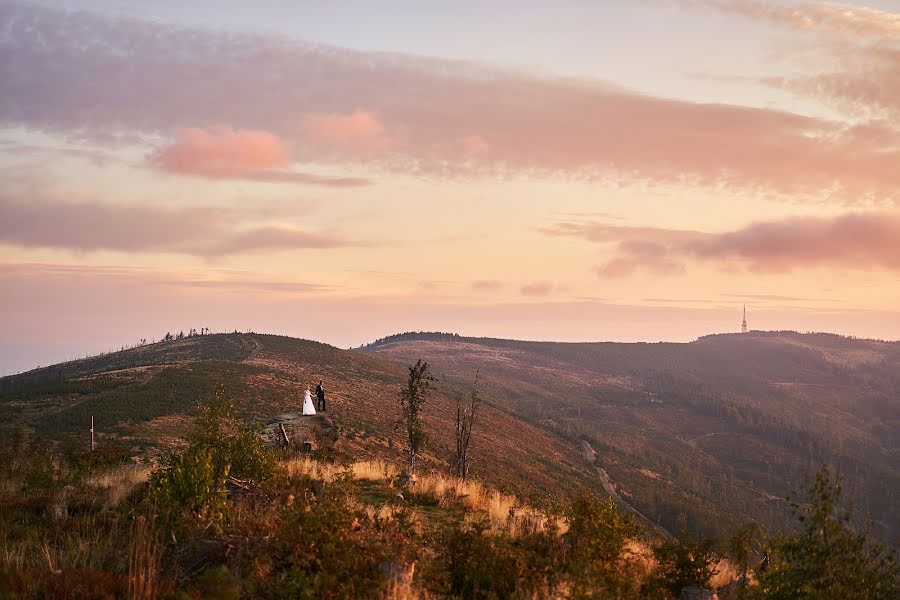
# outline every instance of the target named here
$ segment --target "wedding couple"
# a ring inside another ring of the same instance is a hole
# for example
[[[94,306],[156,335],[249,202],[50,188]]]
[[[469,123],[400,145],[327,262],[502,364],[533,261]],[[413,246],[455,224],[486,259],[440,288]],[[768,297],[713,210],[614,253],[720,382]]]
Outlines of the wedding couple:
[[[316,408],[314,407],[309,387],[308,385],[305,392],[302,415],[307,416],[316,415]],[[326,404],[324,382],[323,380],[317,385],[315,392],[319,411],[327,411]]]

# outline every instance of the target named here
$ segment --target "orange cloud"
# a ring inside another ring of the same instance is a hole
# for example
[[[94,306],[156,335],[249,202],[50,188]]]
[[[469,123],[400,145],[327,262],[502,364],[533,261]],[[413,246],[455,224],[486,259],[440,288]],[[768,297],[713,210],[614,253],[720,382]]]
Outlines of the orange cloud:
[[[538,281],[525,285],[520,289],[520,293],[525,296],[548,296],[554,289],[554,285],[548,282]]]

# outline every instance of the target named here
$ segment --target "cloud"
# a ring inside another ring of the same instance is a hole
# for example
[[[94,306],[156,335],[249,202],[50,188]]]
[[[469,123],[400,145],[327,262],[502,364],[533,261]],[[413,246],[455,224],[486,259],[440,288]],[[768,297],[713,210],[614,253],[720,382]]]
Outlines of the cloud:
[[[736,231],[713,235],[686,244],[684,250],[700,258],[720,260],[739,260],[754,270],[788,272],[796,268],[808,267],[881,268],[900,271],[900,214],[861,213],[829,218],[804,217],[772,222],[756,223]]]
[[[72,135],[103,136],[125,132],[172,136],[199,123],[228,123],[236,131],[266,131],[280,139],[297,161],[354,161],[385,169],[453,177],[490,174],[560,175],[579,178],[619,177],[657,181],[674,181],[780,193],[836,194],[847,200],[900,201],[900,148],[879,141],[897,132],[892,122],[875,124],[863,139],[845,124],[781,111],[657,98],[591,81],[545,79],[444,60],[362,52],[304,44],[281,37],[169,28],[156,24],[61,11],[30,5],[0,5],[3,94],[0,98],[0,122]]]
[[[684,271],[684,265],[671,258],[669,249],[666,245],[645,241],[629,240],[619,243],[619,255],[610,261],[595,268],[595,272],[602,277],[611,278],[618,278],[630,276],[639,269],[647,270],[660,275],[678,274]]]
[[[797,77],[772,77],[759,80],[764,84],[793,92],[800,95],[822,99],[851,114],[866,117],[876,116],[891,118],[895,124],[900,116],[900,47],[876,46],[859,47],[845,44],[837,44],[830,50],[841,70]],[[869,137],[882,148],[900,147],[900,136],[895,128],[876,125],[877,132],[866,131],[867,136],[873,135],[882,136],[879,140]],[[857,127],[864,131],[873,126],[866,124]]]
[[[900,213],[851,213],[835,217],[806,217],[755,223],[733,231],[718,233],[686,232],[677,230],[619,227],[588,223],[579,228],[572,224],[546,232],[551,234],[577,236],[589,241],[615,245],[614,257],[594,269],[601,277],[626,277],[643,270],[659,274],[675,274],[682,272],[687,262],[710,261],[730,266],[737,265],[753,271],[784,272],[805,268],[885,269],[900,272]],[[598,230],[608,232],[599,238],[594,232]]]
[[[479,280],[472,283],[472,289],[479,291],[490,291],[500,289],[506,286],[503,282],[496,280]]]
[[[33,200],[22,202],[0,196],[0,243],[29,247],[37,247],[84,251],[159,252],[185,254],[208,258],[262,251],[308,249],[325,249],[361,245],[336,236],[278,226],[242,226],[239,216],[220,209],[206,208],[171,209],[155,207],[116,204],[44,202]]]
[[[387,151],[390,147],[390,141],[386,135],[384,127],[376,115],[370,112],[358,110],[348,114],[332,113],[312,113],[304,116],[303,121],[306,132],[314,142],[339,150],[346,150],[352,153],[381,153]]]
[[[761,78],[760,83],[828,101],[853,114],[867,116],[872,113],[900,117],[900,40],[900,14],[862,6],[828,2],[809,2],[798,5],[786,6],[755,0],[675,0],[682,5],[704,8],[712,8],[783,27],[801,31],[818,31],[842,34],[827,41],[824,47],[840,70],[796,77],[779,77]]]
[[[554,289],[554,285],[548,282],[534,282],[520,287],[520,293],[524,296],[538,297],[539,296],[548,296]]]
[[[766,22],[779,26],[808,31],[821,30],[854,35],[890,39],[900,39],[900,14],[863,6],[829,2],[809,2],[798,5],[787,6],[755,0],[678,0],[680,4],[693,7],[712,8]]]
[[[267,182],[280,182],[322,185],[336,187],[355,187],[369,184],[367,180],[358,178],[332,177],[288,171],[293,162],[289,151],[281,139],[268,131],[236,130],[229,127],[218,127],[213,129],[190,128],[182,130],[172,143],[154,152],[148,159],[150,165],[163,171],[176,174],[199,176],[214,179],[246,179]]]

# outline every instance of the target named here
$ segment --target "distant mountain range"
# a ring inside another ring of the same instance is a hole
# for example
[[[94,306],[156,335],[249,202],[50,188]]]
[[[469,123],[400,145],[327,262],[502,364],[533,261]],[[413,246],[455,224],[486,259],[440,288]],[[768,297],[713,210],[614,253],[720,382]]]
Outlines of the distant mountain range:
[[[329,414],[340,432],[336,457],[403,459],[403,445],[395,427],[399,414],[396,396],[408,364],[427,359],[441,382],[424,415],[430,438],[424,457],[426,468],[446,471],[453,452],[454,397],[468,392],[478,372],[479,389],[485,400],[472,440],[473,475],[535,502],[567,497],[582,486],[609,494],[642,518],[673,532],[681,528],[720,535],[751,518],[776,526],[788,524],[789,504],[784,498],[802,484],[804,474],[826,461],[843,473],[845,492],[862,516],[870,515],[874,534],[892,543],[900,533],[896,517],[900,512],[900,343],[788,332],[753,332],[746,334],[708,336],[687,344],[560,343],[471,338],[442,333],[410,333],[391,336],[353,352],[310,341],[260,334],[226,334],[195,336],[52,366],[0,379],[0,428],[23,427],[62,443],[83,444],[93,415],[99,442],[126,445],[136,453],[153,453],[179,442],[200,398],[220,386],[237,401],[248,417],[265,421],[300,408],[304,388],[324,378],[330,401]]]

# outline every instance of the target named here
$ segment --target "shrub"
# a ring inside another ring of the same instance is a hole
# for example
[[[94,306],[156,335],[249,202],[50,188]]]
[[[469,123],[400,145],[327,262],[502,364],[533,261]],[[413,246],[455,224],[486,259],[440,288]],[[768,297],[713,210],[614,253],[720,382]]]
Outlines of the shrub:
[[[621,513],[612,499],[601,499],[593,494],[583,493],[572,502],[567,512],[569,529],[565,536],[568,547],[568,569],[573,578],[573,594],[575,598],[605,597],[627,597],[636,593],[636,574],[625,554],[626,544],[640,532],[639,528],[631,516]]]
[[[653,549],[653,554],[658,563],[655,576],[645,589],[648,594],[664,591],[677,598],[683,588],[692,586],[705,587],[716,572],[715,540],[707,538],[695,538],[683,530],[676,539],[662,542]]]
[[[466,598],[486,599],[501,598],[530,598],[550,595],[558,582],[558,576],[561,570],[562,549],[555,531],[531,533],[513,538],[505,535],[493,535],[489,533],[490,519],[483,514],[470,522],[449,530],[438,544],[446,571],[445,575],[447,591],[453,595]]]
[[[826,597],[848,599],[884,600],[900,598],[900,574],[895,555],[869,540],[866,531],[856,532],[851,525],[852,511],[841,507],[841,486],[827,468],[823,468],[806,491],[806,503],[793,503],[793,508],[800,524],[799,533],[777,537],[771,549],[771,560],[768,570],[757,574],[760,583],[753,591],[756,597],[779,600],[784,599],[800,600]]]
[[[168,455],[161,468],[152,474],[150,499],[164,513],[177,513],[182,508],[205,513],[208,517],[217,518],[225,513],[228,505],[226,487],[230,477],[261,481],[270,478],[275,470],[275,460],[256,431],[238,419],[234,403],[225,397],[220,387],[215,394],[202,402],[193,428],[188,437],[188,449]]]

